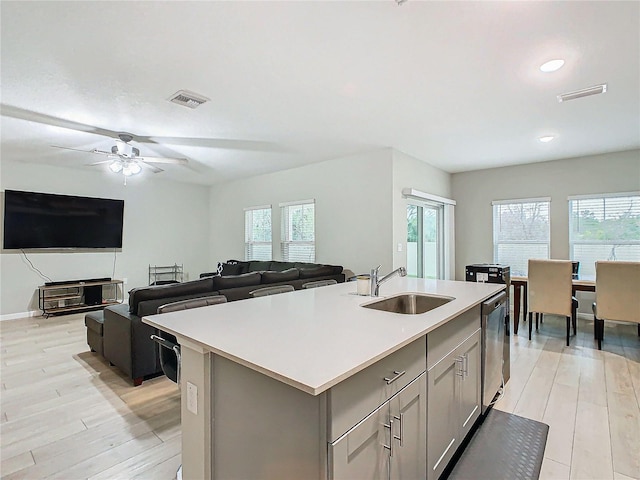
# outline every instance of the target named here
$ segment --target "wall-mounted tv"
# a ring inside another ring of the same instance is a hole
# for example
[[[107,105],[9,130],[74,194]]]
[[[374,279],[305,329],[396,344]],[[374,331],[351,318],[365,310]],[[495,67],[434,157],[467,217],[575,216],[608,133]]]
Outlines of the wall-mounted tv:
[[[78,248],[122,248],[124,201],[122,200],[62,195],[24,191],[4,190],[4,232],[3,245],[4,249]]]

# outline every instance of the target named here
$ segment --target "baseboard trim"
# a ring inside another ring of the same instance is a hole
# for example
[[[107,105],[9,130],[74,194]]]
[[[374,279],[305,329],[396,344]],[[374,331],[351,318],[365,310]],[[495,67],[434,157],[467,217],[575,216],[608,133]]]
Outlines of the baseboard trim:
[[[34,317],[41,316],[41,312],[38,310],[34,311],[20,312],[17,313],[7,314],[0,315],[0,321],[13,320],[23,318]]]

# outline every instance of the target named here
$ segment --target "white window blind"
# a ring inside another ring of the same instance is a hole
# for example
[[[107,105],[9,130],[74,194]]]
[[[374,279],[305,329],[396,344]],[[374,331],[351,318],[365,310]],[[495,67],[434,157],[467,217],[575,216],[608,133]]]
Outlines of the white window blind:
[[[494,262],[510,266],[510,272],[512,276],[526,276],[528,272],[528,262],[529,258],[548,259],[550,251],[550,226],[549,221],[550,199],[544,198],[542,199],[531,199],[493,202],[493,228]]]
[[[283,261],[292,262],[315,262],[315,204],[314,200],[308,200],[293,203],[281,204],[281,251]]]
[[[272,236],[271,205],[266,206],[245,208],[245,260],[272,260]]]
[[[595,261],[602,260],[640,261],[640,191],[627,194],[569,197],[569,229],[570,259],[580,262],[579,271],[581,275],[595,276]]]

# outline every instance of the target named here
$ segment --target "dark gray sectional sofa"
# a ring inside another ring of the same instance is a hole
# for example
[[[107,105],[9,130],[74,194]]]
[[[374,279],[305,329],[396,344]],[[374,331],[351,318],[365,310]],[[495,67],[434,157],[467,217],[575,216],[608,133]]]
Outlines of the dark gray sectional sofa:
[[[159,306],[183,300],[213,295],[224,295],[228,301],[247,299],[250,292],[264,286],[281,285],[291,285],[296,289],[301,289],[305,283],[320,280],[333,279],[340,283],[346,281],[342,266],[304,263],[273,262],[246,262],[230,261],[218,265],[218,271],[201,274],[199,279],[187,282],[136,288],[129,291],[129,303],[111,306],[104,309],[103,341],[103,356],[113,365],[117,366],[131,378],[136,386],[141,384],[144,379],[153,377],[162,373],[156,344],[149,337],[157,331],[141,321],[142,317],[156,314]]]

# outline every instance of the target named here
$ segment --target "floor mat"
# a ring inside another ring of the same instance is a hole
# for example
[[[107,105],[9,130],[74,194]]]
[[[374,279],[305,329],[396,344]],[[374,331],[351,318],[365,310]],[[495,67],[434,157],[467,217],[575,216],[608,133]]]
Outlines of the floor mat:
[[[503,479],[513,480],[538,479],[543,459],[549,426],[539,422],[497,410],[491,409],[484,421],[476,431],[448,477],[449,480],[496,480]]]

